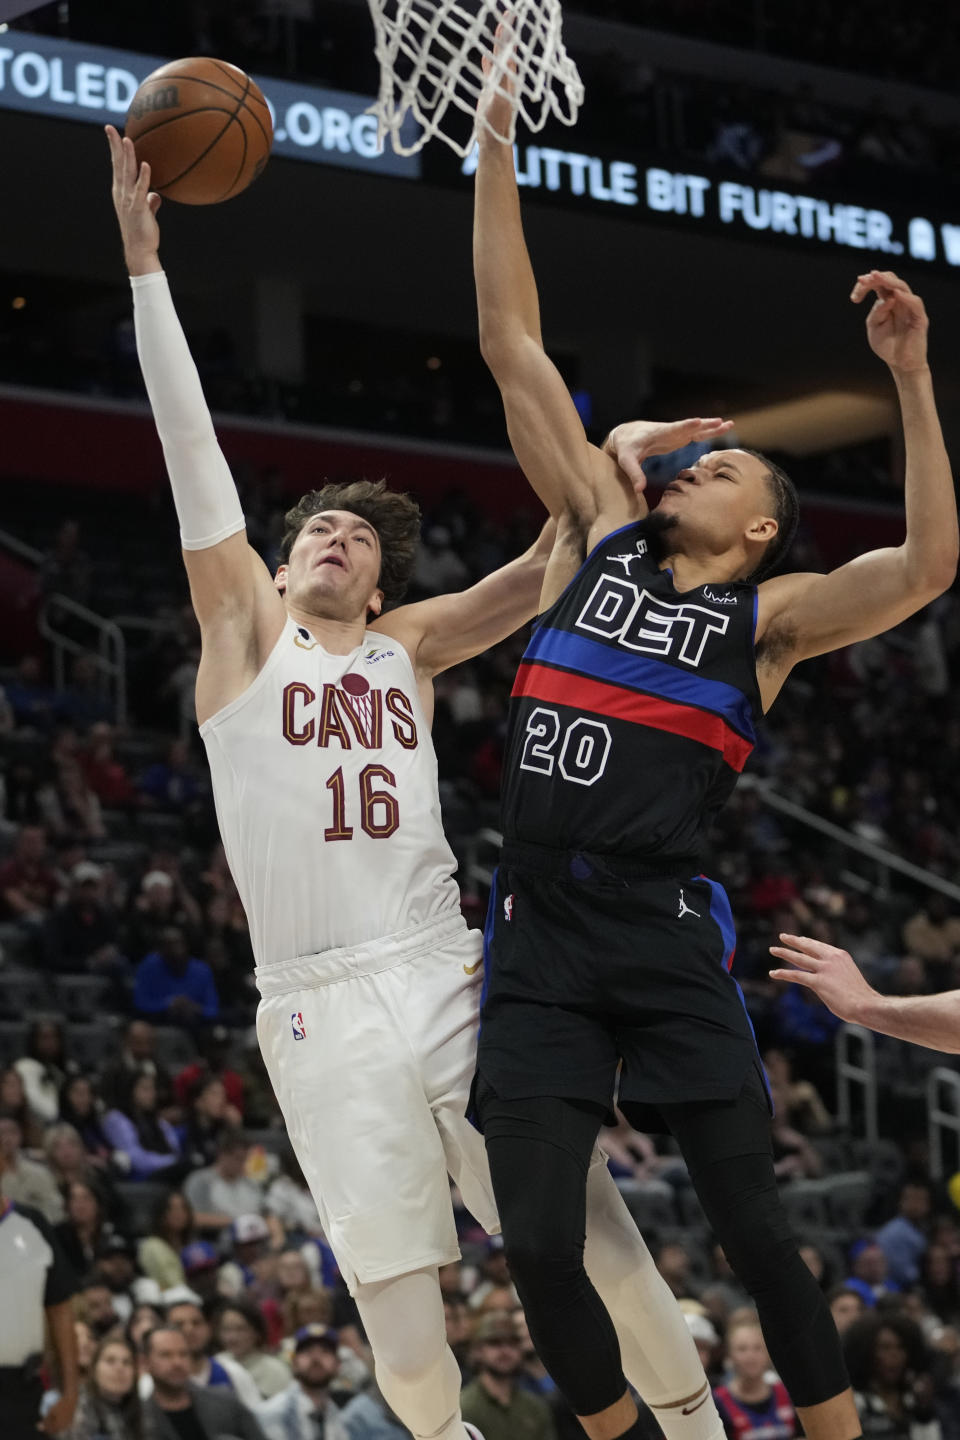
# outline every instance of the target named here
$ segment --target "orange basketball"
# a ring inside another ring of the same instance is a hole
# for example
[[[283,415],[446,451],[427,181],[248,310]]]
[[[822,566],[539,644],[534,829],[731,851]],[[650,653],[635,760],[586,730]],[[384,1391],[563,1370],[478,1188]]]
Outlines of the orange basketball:
[[[228,63],[204,57],[180,59],[162,66],[145,79],[134,96],[127,115],[125,132],[134,142],[138,161],[151,164],[151,188],[171,200],[196,206],[224,201],[246,189],[264,168],[272,145],[273,129],[269,108],[259,88],[243,71]]]

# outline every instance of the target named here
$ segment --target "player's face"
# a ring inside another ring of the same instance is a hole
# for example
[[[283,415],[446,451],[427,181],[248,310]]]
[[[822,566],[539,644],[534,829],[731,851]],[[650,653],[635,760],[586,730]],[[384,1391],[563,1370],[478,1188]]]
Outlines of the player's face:
[[[675,520],[677,537],[682,541],[707,542],[708,548],[720,553],[734,547],[746,533],[768,541],[776,531],[769,529],[773,524],[766,467],[755,457],[737,449],[710,453],[700,458],[694,466],[681,470],[666,489],[656,511]],[[769,530],[757,533],[765,521]]]
[[[356,515],[343,511],[324,511],[307,521],[293,545],[288,563],[278,569],[277,584],[284,589],[287,603],[324,618],[351,620],[364,617],[371,611],[379,614],[383,596],[378,587],[381,559],[379,538],[373,527]]]

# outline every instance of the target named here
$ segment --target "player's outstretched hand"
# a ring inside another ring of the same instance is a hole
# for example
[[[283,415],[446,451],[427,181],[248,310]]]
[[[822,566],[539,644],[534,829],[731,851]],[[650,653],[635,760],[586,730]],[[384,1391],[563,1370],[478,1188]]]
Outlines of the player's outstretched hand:
[[[510,13],[497,25],[493,57],[484,55],[482,65],[485,78],[485,85],[480,97],[477,110],[478,134],[481,138],[485,130],[506,141],[512,140],[517,102],[517,67],[514,55],[516,40],[511,27],[515,17]]]
[[[684,448],[691,443],[716,440],[727,434],[733,427],[734,422],[720,418],[705,418],[697,417],[674,422],[658,422],[644,421],[628,422],[615,428],[605,440],[604,449],[616,459],[619,466],[627,476],[638,494],[645,489],[647,481],[642,466],[644,460],[656,455],[668,454]]]
[[[108,124],[105,129],[110,150],[113,174],[112,197],[120,227],[127,267],[132,276],[161,270],[158,254],[160,235],[156,215],[161,203],[161,195],[150,191],[150,167],[146,162],[138,167],[133,142],[128,137],[121,137],[114,126]]]
[[[813,939],[780,933],[780,945],[771,947],[769,953],[797,968],[774,969],[769,972],[772,979],[791,982],[812,990],[840,1020],[857,1023],[867,1002],[876,997],[876,993],[870,986],[848,952]]]
[[[858,277],[850,298],[855,303],[860,303],[872,291],[877,297],[867,316],[867,333],[871,349],[895,371],[914,371],[926,368],[929,322],[923,302],[911,289],[909,285],[894,273],[874,270]]]

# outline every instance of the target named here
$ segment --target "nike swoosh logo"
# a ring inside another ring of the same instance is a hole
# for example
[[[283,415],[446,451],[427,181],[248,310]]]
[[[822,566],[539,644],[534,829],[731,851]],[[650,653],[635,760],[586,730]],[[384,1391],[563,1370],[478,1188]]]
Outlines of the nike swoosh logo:
[[[697,1404],[689,1407],[684,1407],[681,1412],[682,1416],[689,1416],[704,1405],[709,1397],[709,1391]]]
[[[474,965],[469,967],[465,965],[462,967],[464,972],[468,976],[472,976],[476,974],[484,963],[482,957]]]

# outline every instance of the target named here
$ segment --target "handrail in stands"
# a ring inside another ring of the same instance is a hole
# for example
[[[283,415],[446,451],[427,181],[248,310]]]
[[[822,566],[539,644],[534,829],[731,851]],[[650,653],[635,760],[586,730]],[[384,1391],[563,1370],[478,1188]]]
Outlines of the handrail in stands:
[[[103,618],[87,607],[64,595],[55,593],[48,596],[41,609],[38,622],[40,632],[51,644],[53,655],[53,676],[55,689],[65,689],[65,659],[68,654],[74,656],[89,655],[95,662],[99,676],[101,693],[112,700],[116,725],[125,725],[127,715],[126,644],[121,628],[114,622]],[[54,624],[58,614],[80,622],[95,632],[94,644],[85,644]]]
[[[927,1084],[927,1102],[930,1175],[935,1180],[942,1180],[944,1171],[943,1142],[945,1131],[952,1131],[957,1141],[958,1164],[960,1161],[960,1074],[944,1066],[938,1066],[929,1073]],[[941,1094],[952,1096],[953,1109],[942,1107],[940,1101]]]
[[[861,1026],[847,1023],[840,1025],[835,1037],[835,1046],[838,1106],[837,1120],[840,1131],[853,1135],[853,1110],[851,1093],[853,1085],[861,1085],[863,1092],[863,1110],[864,1138],[874,1144],[878,1138],[877,1082],[875,1039],[871,1031]],[[852,1043],[862,1045],[862,1054],[860,1064],[852,1058]]]

